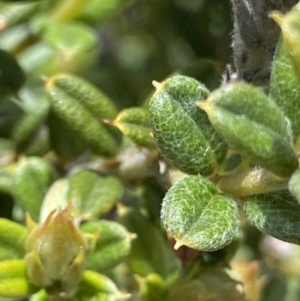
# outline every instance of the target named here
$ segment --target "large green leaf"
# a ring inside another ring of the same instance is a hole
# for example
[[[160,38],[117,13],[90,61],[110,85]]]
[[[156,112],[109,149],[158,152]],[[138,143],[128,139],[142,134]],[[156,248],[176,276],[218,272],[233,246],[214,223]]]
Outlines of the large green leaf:
[[[131,242],[134,237],[133,234],[129,233],[123,226],[115,222],[102,220],[103,221],[89,222],[85,223],[81,228],[84,233],[88,233],[92,235],[98,235],[98,237],[93,248],[90,253],[87,257],[87,268],[93,270],[102,271],[110,269],[114,267],[123,261],[128,255],[130,250]]]
[[[230,146],[236,149],[251,160],[252,164],[259,165],[266,168],[280,176],[287,177],[298,167],[298,161],[295,153],[291,145],[291,138],[289,124],[275,104],[268,99],[263,93],[256,88],[246,83],[232,83],[213,92],[210,96],[207,101],[200,101],[199,105],[207,114],[212,124],[219,133],[226,139]]]
[[[214,251],[222,248],[230,243],[238,232],[239,224],[239,218],[237,205],[234,200],[227,196],[219,194],[213,183],[206,179],[200,176],[188,176],[177,182],[167,193],[163,201],[161,217],[166,230],[173,235],[177,242],[175,248],[185,245],[192,248],[204,251]]]
[[[102,93],[89,83],[82,79],[68,74],[58,74],[47,81],[46,90],[50,103],[54,112],[62,119],[86,142],[87,146],[93,150],[97,155],[111,156],[115,155],[118,150],[120,142],[120,134],[117,129],[103,122],[103,119],[113,119],[117,113],[115,106],[107,96]]]
[[[212,127],[205,113],[200,110],[196,105],[197,100],[208,98],[209,91],[201,84],[197,81],[191,78],[183,76],[175,76],[160,84],[155,84],[157,89],[150,102],[149,106],[150,114],[154,137],[162,153],[171,163],[184,172],[194,174],[210,175],[224,158],[227,149],[226,145]]]
[[[277,238],[291,243],[300,244],[300,222],[299,218],[300,212],[300,208],[296,201],[291,196],[288,192],[284,192],[280,193],[273,193],[258,195],[249,198],[247,202],[245,203],[244,208],[246,215],[250,223],[261,231]]]
[[[291,122],[292,127],[293,131],[294,141],[298,138],[300,134],[300,120],[299,116],[300,104],[299,100],[300,98],[300,85],[291,59],[287,48],[285,44],[281,40],[277,46],[277,50],[273,60],[270,84],[270,95],[271,97],[281,109]]]

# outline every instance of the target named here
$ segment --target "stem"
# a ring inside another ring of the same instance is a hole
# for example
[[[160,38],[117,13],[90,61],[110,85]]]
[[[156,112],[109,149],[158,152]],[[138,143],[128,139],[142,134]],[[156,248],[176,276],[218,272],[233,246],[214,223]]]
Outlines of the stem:
[[[264,169],[258,169],[237,174],[230,176],[222,177],[217,184],[218,189],[225,193],[229,194],[233,196],[238,197],[256,194],[266,193],[272,191],[286,189],[288,184],[288,179],[279,177],[268,171]]]

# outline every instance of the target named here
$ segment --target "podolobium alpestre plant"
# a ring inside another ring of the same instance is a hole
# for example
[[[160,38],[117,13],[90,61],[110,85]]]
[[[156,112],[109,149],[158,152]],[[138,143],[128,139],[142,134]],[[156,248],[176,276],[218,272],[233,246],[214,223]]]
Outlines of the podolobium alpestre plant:
[[[300,244],[300,206],[300,177],[298,157],[299,152],[300,76],[300,4],[296,4],[292,11],[284,15],[273,11],[272,16],[282,29],[282,38],[277,48],[272,67],[270,89],[268,94],[250,84],[240,81],[229,83],[211,93],[200,83],[193,79],[179,75],[172,77],[161,83],[153,82],[156,89],[150,103],[150,113],[154,137],[162,153],[169,163],[188,175],[175,183],[167,193],[162,204],[161,218],[166,229],[176,240],[175,249],[183,245],[205,251],[214,251],[229,245],[238,233],[240,221],[239,212],[243,210],[250,223],[261,231],[284,241]]]

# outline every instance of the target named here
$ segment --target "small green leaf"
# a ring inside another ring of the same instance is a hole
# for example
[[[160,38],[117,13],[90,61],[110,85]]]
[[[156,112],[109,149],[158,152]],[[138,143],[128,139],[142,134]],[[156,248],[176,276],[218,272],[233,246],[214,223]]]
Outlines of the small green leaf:
[[[133,272],[143,277],[145,277],[152,272],[160,275],[165,278],[171,277],[179,271],[180,263],[166,238],[162,234],[148,219],[136,210],[126,209],[120,210],[120,222],[132,233],[136,233],[137,238],[132,241],[131,251],[128,258],[128,262]]]
[[[40,211],[40,216],[39,220],[40,222],[44,222],[52,211],[58,208],[63,208],[67,207],[68,201],[71,201],[68,198],[69,181],[65,178],[61,178],[63,179],[56,180],[51,186],[48,190],[44,198]]]
[[[288,188],[291,194],[297,199],[298,203],[300,203],[300,169],[297,169],[293,174],[290,179],[288,184]]]
[[[294,141],[295,143],[300,134],[300,119],[298,113],[300,109],[300,85],[292,62],[287,48],[285,44],[281,40],[277,47],[277,48],[272,65],[272,68],[270,84],[270,96],[276,103],[282,111],[289,119],[291,122],[293,133]]]
[[[111,269],[122,262],[128,255],[130,250],[131,242],[134,236],[126,230],[123,226],[115,222],[102,220],[103,221],[90,222],[84,223],[81,229],[84,233],[88,233],[92,235],[96,235],[99,234],[93,250],[91,252],[87,257],[87,268],[99,271],[103,271]]]
[[[24,260],[8,260],[6,261],[0,261],[0,298],[24,298],[32,294],[38,290],[30,283],[28,279]]]
[[[136,277],[137,282],[139,286],[139,290],[141,294],[144,301],[165,301],[168,293],[164,280],[160,275],[156,274],[150,274],[144,278],[140,277]]]
[[[199,102],[199,106],[206,111],[212,124],[219,133],[226,139],[230,146],[241,152],[241,154],[249,158],[252,164],[259,165],[268,169],[278,175],[284,177],[288,177],[298,166],[298,161],[295,153],[291,145],[288,124],[279,110],[264,94],[248,84],[244,83],[234,83],[228,85],[213,92],[207,100]],[[274,120],[269,115],[273,115],[277,118]],[[239,105],[240,100],[245,106]],[[245,98],[242,97],[244,91],[245,93]],[[252,106],[254,101],[257,106]],[[258,107],[264,110],[256,109]],[[235,103],[237,104],[235,109]],[[276,125],[276,119],[278,124]]]
[[[196,105],[196,101],[207,98],[209,91],[201,84],[197,81],[191,78],[183,76],[175,76],[160,84],[156,83],[157,89],[150,102],[149,106],[150,114],[154,137],[163,155],[176,167],[186,173],[208,175],[212,174],[218,165],[224,159],[227,149],[226,145],[212,127],[206,115]]]
[[[8,219],[0,218],[0,247],[2,250],[6,250],[10,252],[10,257],[2,258],[0,259],[8,259],[19,258],[23,256],[24,256],[25,252],[24,244],[27,233],[27,229],[23,226],[9,220]]]
[[[38,109],[37,107],[35,111],[29,112],[23,116],[14,129],[13,133],[13,137],[12,137],[16,144],[17,150],[20,152],[27,148],[34,139],[40,127],[45,120],[48,112],[48,106],[44,106],[39,108]]]
[[[214,251],[222,248],[230,243],[238,232],[239,224],[239,218],[237,204],[231,198],[224,195],[220,195],[212,182],[200,176],[188,176],[177,182],[167,193],[163,201],[161,215],[162,221],[167,231],[174,236],[177,242],[175,248],[185,245],[192,248],[204,251]]]
[[[24,84],[25,80],[25,76],[23,71],[14,57],[8,52],[0,49],[0,99],[13,94],[16,94],[23,84]]]
[[[299,218],[300,212],[300,208],[296,201],[291,196],[287,191],[282,193],[273,193],[258,195],[249,198],[244,207],[245,212],[248,219],[251,224],[258,229],[263,232],[281,240],[292,243],[300,244],[300,222]]]
[[[281,29],[284,43],[287,47],[288,53],[293,63],[296,72],[298,76],[299,84],[300,82],[300,4],[296,4],[291,11],[284,15],[282,15],[278,12],[272,12],[272,18],[277,22]]]
[[[6,193],[11,193],[12,191],[12,187],[14,179],[13,173],[10,170],[9,172],[9,168],[7,169],[1,168],[0,171],[0,191]]]
[[[72,201],[76,208],[80,209],[80,213],[86,214],[91,217],[98,217],[107,213],[112,209],[121,196],[123,192],[123,187],[121,183],[117,178],[113,177],[105,177],[101,176],[95,172],[88,170],[83,170],[74,174],[70,179],[69,190],[68,195],[68,199]]]
[[[90,84],[80,78],[66,74],[58,74],[47,81],[46,90],[50,103],[54,112],[68,124],[68,126],[78,133],[79,137],[85,141],[90,148],[98,155],[110,156],[114,156],[118,150],[120,142],[120,134],[117,129],[103,122],[102,119],[113,119],[117,114],[115,107],[111,101],[102,93]]]
[[[39,221],[39,216],[41,205],[48,188],[53,180],[53,172],[51,166],[44,160],[40,158],[34,157],[31,157],[24,159],[18,163],[15,174],[13,186],[13,191],[12,191],[18,202],[25,211],[29,212],[31,216],[35,221]]]
[[[79,285],[79,289],[76,295],[77,297],[83,296],[92,298],[98,296],[99,293],[111,298],[103,299],[99,298],[102,300],[123,300],[122,295],[125,297],[125,295],[120,292],[114,282],[106,276],[90,270],[86,270],[83,275],[83,279]],[[96,301],[100,299],[95,298]]]
[[[156,144],[154,139],[151,134],[150,117],[148,111],[142,108],[131,108],[127,109],[124,109],[117,117],[112,123],[125,135],[129,138],[135,143],[139,146],[151,148],[155,148]]]

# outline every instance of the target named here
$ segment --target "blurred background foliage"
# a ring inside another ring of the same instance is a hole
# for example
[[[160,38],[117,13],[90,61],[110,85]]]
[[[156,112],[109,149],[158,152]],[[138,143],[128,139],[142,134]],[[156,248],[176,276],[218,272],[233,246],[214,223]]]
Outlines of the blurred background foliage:
[[[15,171],[18,160],[24,156],[46,157],[55,166],[55,177],[60,178],[75,170],[77,165],[89,162],[90,157],[78,157],[86,149],[73,133],[50,109],[44,89],[44,81],[56,73],[67,72],[78,75],[88,80],[109,96],[120,110],[129,107],[146,105],[154,89],[151,84],[153,80],[161,81],[172,74],[179,73],[193,77],[201,81],[211,90],[219,87],[226,64],[232,61],[231,41],[232,21],[230,1],[216,0],[44,0],[35,2],[0,1],[0,47],[16,58],[21,68],[7,63],[11,59],[0,53],[0,65],[7,77],[0,77],[0,86],[8,88],[0,91],[0,217],[24,222],[24,213],[14,201],[16,196],[24,195],[24,191],[11,193],[15,184],[11,176]],[[147,301],[160,300],[209,300],[294,301],[300,300],[299,285],[299,248],[270,238],[263,238],[259,232],[246,225],[242,246],[232,264],[234,277],[230,278],[223,272],[224,262],[231,258],[231,248],[209,253],[180,249],[177,254],[182,260],[183,274],[194,275],[189,262],[201,263],[206,267],[211,265],[213,269],[206,269],[197,279],[180,279],[173,286],[166,299],[166,281],[172,282],[178,275],[178,262],[170,248],[166,247],[166,242],[159,220],[160,202],[167,190],[162,179],[157,180],[157,156],[153,159],[147,150],[134,150],[125,154],[128,163],[131,157],[140,156],[143,168],[121,165],[120,174],[124,176],[127,189],[123,196],[122,203],[131,208],[119,220],[130,231],[145,239],[140,245],[138,240],[133,241],[133,252],[128,261],[131,271],[119,269],[108,273],[122,289],[133,292],[132,300],[141,300],[137,292]],[[243,282],[247,300],[236,288],[240,282],[233,280],[237,276]],[[152,176],[134,190],[135,183],[145,176]],[[173,181],[182,176],[175,171],[171,176]],[[53,148],[58,156],[54,159],[48,154]],[[109,219],[116,217],[114,212],[110,212]],[[109,174],[114,167],[106,166]],[[137,274],[134,281],[131,273]],[[52,179],[45,186],[49,188]],[[66,139],[67,148],[62,143]],[[128,273],[130,277],[121,278]]]

